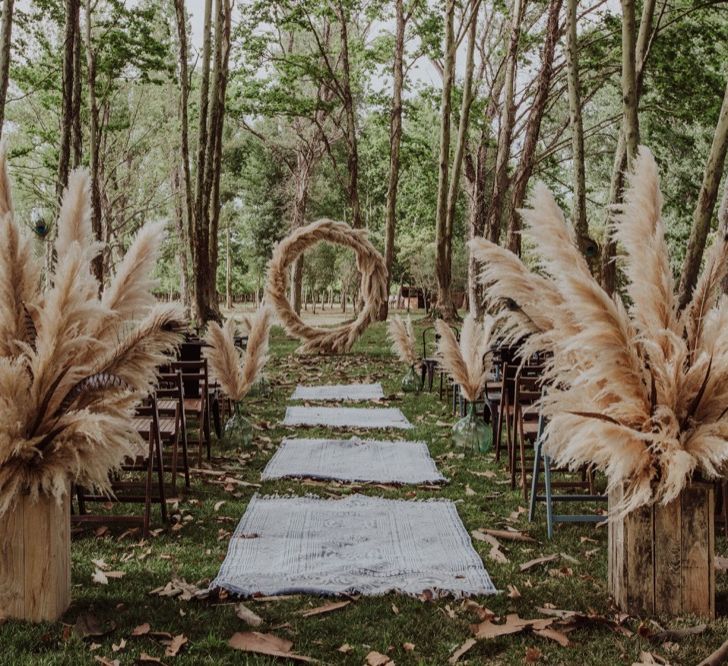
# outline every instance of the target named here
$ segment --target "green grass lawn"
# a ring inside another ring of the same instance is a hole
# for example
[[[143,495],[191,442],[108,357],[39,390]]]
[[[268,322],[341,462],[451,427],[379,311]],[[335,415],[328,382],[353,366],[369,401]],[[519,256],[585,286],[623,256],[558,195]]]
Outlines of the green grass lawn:
[[[143,653],[167,664],[270,664],[274,660],[234,650],[226,643],[235,632],[251,629],[236,615],[234,598],[191,600],[149,594],[177,577],[204,588],[216,574],[226,552],[229,537],[253,493],[315,493],[324,497],[339,497],[354,492],[409,499],[446,498],[455,500],[466,529],[515,527],[538,539],[536,543],[500,541],[508,561],[500,564],[489,557],[490,544],[474,541],[500,594],[475,600],[499,616],[517,612],[522,618],[542,617],[537,609],[544,606],[614,617],[607,592],[606,529],[588,525],[558,526],[554,540],[547,541],[543,508],[536,522],[529,525],[522,494],[510,491],[504,462],[496,464],[492,455],[476,457],[456,451],[450,445],[450,428],[454,420],[447,405],[433,394],[403,395],[398,390],[403,369],[389,352],[383,324],[372,326],[351,354],[335,358],[299,357],[294,354],[296,344],[275,328],[268,374],[274,391],[271,399],[253,398],[246,402],[257,431],[254,446],[248,450],[214,450],[213,470],[224,470],[239,483],[220,484],[212,477],[195,476],[192,489],[171,508],[177,524],[142,542],[140,535],[110,531],[99,537],[92,531],[76,536],[72,544],[73,603],[60,623],[33,626],[9,621],[0,626],[0,664],[13,666],[51,664],[137,663]],[[293,481],[259,483],[259,475],[281,439],[293,431],[279,426],[288,396],[296,384],[355,381],[381,381],[392,406],[400,407],[417,428],[406,437],[425,440],[449,483],[440,489],[404,487],[388,489]],[[397,664],[446,664],[451,653],[472,636],[470,625],[478,621],[477,609],[458,599],[426,601],[393,594],[378,598],[358,598],[340,611],[306,618],[298,612],[324,604],[327,599],[302,596],[280,600],[244,602],[265,621],[257,629],[294,641],[293,651],[327,663],[362,664],[371,650],[386,654]],[[725,640],[728,633],[728,574],[718,576],[717,605],[719,618],[701,634],[661,646],[644,637],[655,630],[651,621],[630,618],[623,624],[632,632],[615,632],[595,621],[570,633],[567,647],[528,632],[478,642],[458,663],[485,664],[633,664],[644,650],[659,655],[673,664],[696,664]],[[111,569],[125,574],[102,585],[93,582],[94,560],[103,560]],[[73,627],[81,616],[95,620],[105,635],[79,638]],[[176,657],[165,657],[164,634],[184,635],[188,642]],[[521,572],[518,565],[551,553],[559,559]],[[663,628],[692,626],[700,622],[694,618],[657,620]],[[150,634],[132,638],[133,628],[149,623]],[[718,538],[717,550],[726,553],[726,539]],[[154,528],[163,527],[156,511]]]

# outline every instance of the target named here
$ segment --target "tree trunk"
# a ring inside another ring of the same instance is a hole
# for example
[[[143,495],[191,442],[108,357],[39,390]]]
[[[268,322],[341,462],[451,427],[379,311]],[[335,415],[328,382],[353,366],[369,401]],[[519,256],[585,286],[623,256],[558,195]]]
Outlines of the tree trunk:
[[[293,176],[295,189],[293,209],[293,216],[291,226],[294,230],[305,224],[310,185],[316,156],[304,149],[298,151],[295,169]],[[301,309],[301,301],[304,254],[302,253],[297,257],[291,268],[291,304],[294,311],[300,315]]]
[[[188,112],[189,92],[188,49],[185,5],[184,0],[175,0],[175,6],[179,48],[179,63],[180,97],[179,107],[180,121],[180,156],[184,177],[184,188],[187,237],[188,245],[194,237],[193,193],[190,170],[189,147],[189,125]],[[190,243],[190,249],[194,248],[194,243]],[[187,255],[187,247],[182,251]]]
[[[62,99],[61,132],[59,154],[58,179],[56,189],[56,196],[59,203],[62,197],[63,192],[68,183],[71,155],[71,135],[73,123],[74,55],[74,47],[79,26],[80,0],[66,0],[63,64],[62,83]]]
[[[226,306],[229,310],[233,307],[232,292],[232,265],[231,242],[231,236],[232,216],[228,216],[228,220],[226,230],[226,278],[225,282],[226,302]]]
[[[445,13],[445,64],[443,74],[443,90],[442,88],[439,164],[436,222],[436,273],[438,289],[438,312],[445,320],[451,321],[457,318],[451,295],[451,270],[448,264],[447,217],[447,201],[449,174],[449,154],[450,148],[452,87],[455,71],[456,48],[454,34],[454,22],[455,4],[454,0],[446,0]]]
[[[173,182],[173,190],[175,210],[175,225],[179,243],[180,243],[179,263],[180,283],[180,296],[186,307],[189,307],[189,300],[188,269],[186,243],[187,239],[184,226],[184,215],[182,201],[184,196],[181,190],[180,166],[174,169]]]
[[[1,137],[4,122],[7,91],[9,80],[9,70],[11,55],[12,33],[14,0],[3,0],[2,13],[2,43],[0,47],[0,135]]]
[[[508,186],[508,165],[512,140],[513,127],[515,120],[515,107],[514,102],[518,47],[519,43],[522,19],[526,0],[513,0],[511,31],[505,71],[504,90],[504,98],[501,113],[501,118],[493,186],[487,222],[488,234],[490,241],[499,242],[502,214],[502,206]],[[509,247],[516,240],[509,238]]]
[[[209,256],[209,219],[204,188],[206,173],[206,153],[208,142],[208,125],[209,85],[211,50],[211,28],[212,0],[205,0],[202,67],[200,87],[200,99],[195,200],[195,218],[194,222],[195,232],[191,239],[191,248],[194,259],[195,291],[195,313],[198,325],[203,325],[210,317],[210,306],[208,300],[210,290],[209,283],[214,277],[210,275]]]
[[[622,26],[622,90],[623,112],[623,123],[628,165],[629,166],[636,155],[639,143],[638,104],[636,73],[636,52],[635,4],[633,0],[621,0],[623,17]]]
[[[693,216],[693,222],[681,276],[679,292],[679,308],[685,307],[689,302],[699,274],[700,267],[712,216],[718,194],[719,187],[724,168],[728,146],[728,84],[727,84],[709,155],[706,163],[700,192]]]
[[[91,223],[94,234],[97,240],[101,241],[103,236],[100,192],[99,185],[99,164],[101,139],[99,127],[99,112],[95,89],[96,85],[96,56],[93,45],[92,36],[93,13],[91,0],[86,0],[85,10],[86,30],[86,42],[87,76],[89,108],[89,139],[90,157],[89,162]],[[104,277],[104,253],[100,253],[94,260],[92,266],[96,277],[102,285]]]
[[[72,163],[74,169],[81,165],[82,157],[83,132],[81,124],[82,84],[82,71],[81,60],[82,42],[80,26],[75,32],[74,49],[74,69],[73,84],[72,113],[73,117],[72,132]]]
[[[638,109],[643,77],[651,40],[652,22],[656,0],[644,0],[637,43],[634,45],[634,4],[631,4],[631,19],[627,18],[627,26],[623,18],[622,38],[623,46],[632,42],[632,48],[638,55],[633,57],[623,55],[623,91],[631,86],[624,84],[625,70],[636,62],[634,76],[627,70],[626,79],[634,81],[635,92],[634,97],[634,107],[631,111],[624,110],[610,184],[610,205],[613,206],[622,202],[625,173],[634,155],[628,151],[627,133],[631,131],[633,146],[635,152],[639,141]],[[616,246],[609,230],[610,218],[607,222],[607,238],[601,260],[601,285],[608,294],[613,294],[616,288],[616,266],[615,262]],[[626,0],[628,13],[631,0]],[[627,116],[632,127],[627,127]]]
[[[445,265],[442,272],[447,272],[451,281],[452,269],[452,240],[458,195],[460,191],[460,185],[464,153],[467,140],[471,108],[473,99],[473,81],[475,44],[477,36],[477,15],[479,8],[479,1],[473,1],[471,5],[471,11],[468,40],[463,87],[463,95],[461,105],[456,145],[448,191],[446,217],[446,231],[444,236],[445,248]]]
[[[404,12],[404,0],[395,0],[396,22],[395,46],[394,53],[392,106],[390,116],[390,157],[386,209],[385,246],[385,265],[387,269],[387,295],[391,286],[391,276],[394,260],[394,251],[396,220],[396,208],[400,163],[400,150],[402,134],[402,96],[404,77],[404,53],[406,22]],[[380,320],[386,320],[388,313],[388,301],[382,304],[379,315]]]
[[[572,146],[572,177],[573,195],[572,222],[580,247],[583,253],[588,235],[588,224],[586,214],[584,137],[583,130],[578,52],[577,25],[577,0],[567,0],[566,45],[567,75],[570,123]]]
[[[546,31],[546,38],[543,50],[541,68],[538,75],[536,92],[532,102],[526,126],[524,143],[519,164],[513,181],[508,227],[508,248],[520,256],[521,248],[521,217],[518,211],[524,204],[527,185],[532,173],[534,158],[540,132],[540,128],[551,86],[555,48],[559,35],[559,16],[562,0],[551,0],[549,7]]]
[[[342,101],[346,120],[346,136],[348,171],[348,196],[351,209],[351,223],[354,228],[360,228],[364,227],[361,211],[358,183],[358,145],[355,110],[351,84],[351,76],[348,33],[348,19],[341,0],[338,3],[338,14],[340,22],[341,58],[342,76],[340,85]]]
[[[208,246],[209,246],[209,264],[212,277],[210,284],[209,301],[217,319],[221,318],[219,312],[215,277],[217,272],[219,250],[218,239],[221,208],[220,195],[220,182],[222,167],[222,147],[226,101],[226,93],[228,77],[232,13],[230,0],[222,0],[218,5],[218,12],[216,32],[218,36],[216,43],[216,58],[214,84],[212,91],[214,95],[211,116],[211,126],[215,130],[209,134],[214,147],[210,164],[212,176],[212,191],[209,206],[210,225]]]

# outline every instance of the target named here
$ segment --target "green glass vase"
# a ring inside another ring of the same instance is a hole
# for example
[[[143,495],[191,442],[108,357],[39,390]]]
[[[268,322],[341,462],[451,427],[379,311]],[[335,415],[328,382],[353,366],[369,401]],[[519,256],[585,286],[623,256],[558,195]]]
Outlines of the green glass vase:
[[[475,414],[475,403],[469,403],[467,414],[454,425],[452,430],[453,434],[453,442],[455,447],[471,451],[474,453],[486,453],[490,450],[492,443],[492,430],[484,421]]]
[[[415,366],[410,366],[409,370],[403,377],[401,381],[401,388],[404,393],[415,393],[419,391],[421,387],[421,381],[419,376],[415,369]]]
[[[243,409],[242,402],[236,402],[233,406],[233,413],[224,426],[223,440],[226,447],[247,447],[252,444],[253,436],[253,429],[252,424],[248,418],[243,414]]]
[[[268,397],[270,394],[270,384],[265,375],[261,375],[258,380],[253,383],[247,395],[251,397]]]

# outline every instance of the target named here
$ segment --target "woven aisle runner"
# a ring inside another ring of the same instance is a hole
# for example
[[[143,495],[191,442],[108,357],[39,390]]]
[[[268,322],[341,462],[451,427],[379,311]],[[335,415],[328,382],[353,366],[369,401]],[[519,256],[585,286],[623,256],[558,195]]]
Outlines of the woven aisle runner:
[[[398,408],[366,408],[294,406],[287,408],[283,424],[287,426],[326,426],[335,428],[412,429],[412,425]]]
[[[426,444],[420,441],[391,441],[365,440],[354,437],[350,439],[285,439],[262,473],[261,479],[266,480],[290,477],[383,483],[400,483],[415,484],[444,482],[445,478],[438,471]]]
[[[331,401],[356,401],[381,400],[385,397],[380,383],[374,384],[321,385],[317,386],[308,386],[298,385],[291,397],[290,400]]]
[[[227,555],[211,588],[222,588],[242,596],[304,593],[308,594],[345,595],[355,594],[380,595],[389,592],[417,595],[429,590],[435,596],[450,594],[456,596],[492,594],[496,591],[459,517],[454,503],[447,500],[421,501],[404,501],[354,495],[343,499],[333,500],[305,497],[253,497],[230,542]]]

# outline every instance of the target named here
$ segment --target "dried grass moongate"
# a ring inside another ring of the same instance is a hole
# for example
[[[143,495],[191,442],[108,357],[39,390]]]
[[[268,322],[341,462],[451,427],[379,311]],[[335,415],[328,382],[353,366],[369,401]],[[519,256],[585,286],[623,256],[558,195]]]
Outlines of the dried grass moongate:
[[[277,245],[269,265],[266,292],[266,300],[274,305],[279,319],[289,334],[304,342],[298,351],[304,353],[340,353],[348,351],[370,323],[375,320],[380,309],[387,297],[387,271],[382,257],[368,239],[366,230],[355,229],[344,223],[326,219],[322,219],[295,230]],[[299,255],[307,249],[323,240],[353,249],[356,254],[357,268],[361,275],[361,292],[364,302],[362,310],[353,322],[330,328],[318,328],[306,325],[291,307],[287,297],[289,282],[289,268]]]
[[[0,515],[11,508],[20,493],[54,496],[62,502],[69,479],[104,492],[109,490],[109,471],[118,467],[125,457],[143,451],[143,443],[132,425],[133,410],[155,381],[155,369],[179,343],[185,315],[179,306],[154,304],[152,273],[164,232],[162,224],[147,225],[138,233],[106,290],[99,297],[99,284],[92,273],[91,263],[102,247],[94,239],[90,221],[88,177],[84,171],[74,171],[64,194],[55,245],[56,262],[44,291],[40,286],[40,262],[34,255],[32,238],[14,218],[4,148],[0,148],[0,353]]]
[[[477,401],[483,392],[492,363],[491,345],[494,319],[487,315],[481,323],[472,314],[468,314],[463,322],[459,342],[452,329],[445,321],[439,319],[434,323],[439,337],[437,343],[437,354],[439,362],[459,386],[466,400],[471,403]]]
[[[548,419],[546,450],[558,463],[575,467],[592,463],[607,474],[610,489],[625,484],[624,501],[612,510],[615,517],[654,502],[668,503],[676,498],[697,470],[708,477],[716,477],[728,458],[728,297],[722,294],[721,282],[728,268],[728,241],[719,236],[707,254],[704,269],[688,306],[680,313],[677,303],[661,215],[662,202],[656,164],[648,149],[640,148],[613,231],[623,250],[621,260],[626,278],[625,299],[609,297],[596,282],[577,246],[573,232],[544,184],[536,185],[529,209],[522,211],[528,237],[537,253],[539,274],[528,270],[515,255],[481,238],[471,242],[471,250],[484,266],[482,277],[490,307],[500,309],[513,337],[531,334],[525,352],[539,348],[554,353],[546,374],[551,386],[543,406]]]
[[[268,357],[268,348],[271,319],[270,309],[264,304],[253,319],[245,318],[249,336],[246,351],[242,352],[235,347],[236,322],[232,318],[228,319],[222,327],[215,322],[210,322],[205,340],[209,346],[203,351],[207,359],[212,377],[218,381],[222,389],[229,398],[235,402],[242,400],[260,376]]]

